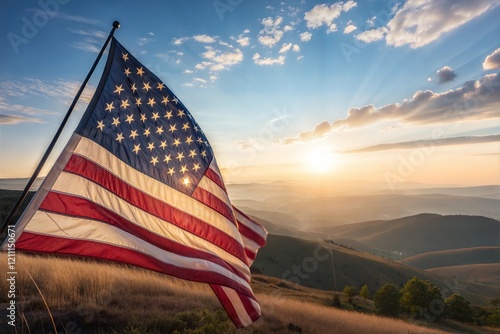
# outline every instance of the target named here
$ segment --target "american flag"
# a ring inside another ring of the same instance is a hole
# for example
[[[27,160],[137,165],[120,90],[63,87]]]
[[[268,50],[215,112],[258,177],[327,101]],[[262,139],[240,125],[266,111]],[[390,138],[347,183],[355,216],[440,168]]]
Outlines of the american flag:
[[[81,256],[123,262],[185,279],[209,284],[237,327],[247,326],[258,318],[261,312],[250,285],[250,266],[259,250],[265,243],[267,233],[264,228],[233,207],[230,201],[211,146],[200,127],[185,106],[160,79],[137,60],[113,38],[104,72],[94,96],[74,133],[34,198],[16,225],[18,238],[16,244],[18,250]]]

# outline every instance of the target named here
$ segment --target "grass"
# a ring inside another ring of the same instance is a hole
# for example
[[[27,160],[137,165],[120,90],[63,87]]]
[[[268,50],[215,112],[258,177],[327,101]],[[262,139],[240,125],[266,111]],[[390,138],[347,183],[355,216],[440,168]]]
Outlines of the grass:
[[[208,286],[179,280],[152,272],[130,267],[100,262],[42,256],[34,256],[18,253],[16,257],[17,263],[16,289],[18,306],[17,333],[48,333],[52,331],[51,315],[60,333],[252,333],[289,333],[288,325],[292,323],[302,328],[304,333],[445,333],[438,330],[407,323],[403,321],[337,309],[328,306],[332,297],[331,293],[309,289],[273,278],[256,275],[253,285],[263,310],[263,317],[246,329],[236,330]],[[5,273],[2,269],[0,280],[0,291],[8,291]],[[3,292],[0,296],[1,310],[5,310],[8,298]],[[0,317],[0,330],[6,328],[6,316],[2,313]],[[6,256],[3,252],[0,257],[0,268],[6,268]],[[23,268],[30,273],[40,290],[40,294]],[[51,311],[49,316],[42,295]]]

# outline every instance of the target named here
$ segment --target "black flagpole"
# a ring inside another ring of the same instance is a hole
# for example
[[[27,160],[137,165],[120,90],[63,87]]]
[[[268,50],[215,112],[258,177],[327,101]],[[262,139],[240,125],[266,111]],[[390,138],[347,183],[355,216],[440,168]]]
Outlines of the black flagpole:
[[[33,174],[26,185],[22,193],[6,219],[2,224],[0,232],[0,235],[2,235],[7,225],[10,225],[14,216],[26,197],[33,184],[44,165],[56,143],[60,135],[83,91],[104,52],[116,29],[120,28],[120,24],[117,20],[113,22],[113,27],[94,63],[83,82],[64,118],[55,135],[44,154]]]

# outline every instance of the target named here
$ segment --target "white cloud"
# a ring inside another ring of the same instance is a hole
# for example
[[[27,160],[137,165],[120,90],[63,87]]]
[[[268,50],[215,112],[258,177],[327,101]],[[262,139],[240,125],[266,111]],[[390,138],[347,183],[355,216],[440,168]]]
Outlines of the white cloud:
[[[283,21],[282,17],[279,16],[274,19],[270,17],[263,19],[261,23],[262,23],[264,27],[259,33],[258,40],[262,45],[272,47],[280,41],[283,36],[284,31],[280,29],[280,25]]]
[[[187,37],[183,37],[181,38],[175,38],[172,43],[175,45],[180,45],[184,43],[186,41],[190,39]]]
[[[388,30],[386,27],[380,27],[380,28],[368,30],[361,33],[355,36],[357,40],[363,41],[361,42],[369,43],[383,39]]]
[[[312,33],[311,33],[307,31],[308,32],[304,32],[299,35],[301,40],[301,41],[305,42],[310,41],[312,37]]]
[[[343,33],[345,34],[349,34],[356,30],[357,28],[355,24],[350,21],[349,21],[344,29]]]
[[[240,37],[235,41],[238,43],[243,47],[244,47],[248,46],[250,42],[250,38],[248,37]]]
[[[191,74],[194,72],[191,70],[187,69],[182,72],[185,74]]]
[[[256,52],[252,58],[257,65],[283,65],[285,61],[285,57],[282,55],[276,58],[266,57],[263,58],[257,53]]]
[[[295,52],[299,52],[300,50],[300,46],[296,44],[294,44],[292,48],[293,51]]]
[[[297,62],[298,61],[304,58],[304,56],[298,56],[297,58]]]
[[[375,26],[376,18],[377,20],[376,16],[374,16],[368,19],[367,20],[366,22],[369,27],[372,28]]]
[[[293,27],[289,25],[285,25],[283,28],[284,33],[285,32],[292,31],[294,28]]]
[[[214,49],[211,47],[206,47],[206,51],[201,56],[207,60],[196,65],[196,69],[203,69],[208,68],[212,71],[221,71],[241,62],[244,57],[240,49],[236,49],[224,52],[220,50]]]
[[[279,53],[284,53],[288,51],[292,48],[292,43],[288,43],[283,44],[283,45],[279,51]]]
[[[154,34],[153,32],[149,32],[146,37],[139,37],[138,40],[138,44],[139,46],[143,46],[154,40]]]
[[[309,11],[305,13],[304,18],[306,22],[306,26],[311,29],[315,29],[320,27],[324,25],[328,27],[327,31],[328,33],[333,32],[338,30],[334,20],[340,16],[342,12],[346,12],[353,8],[357,6],[357,2],[349,0],[345,3],[341,2],[336,3],[329,6],[325,4],[316,5]]]
[[[482,65],[484,70],[493,70],[500,69],[500,48],[498,48],[490,55],[488,55]]]
[[[16,115],[14,115],[0,114],[0,124],[5,125],[9,124],[30,123],[44,123],[39,118],[35,118]],[[0,110],[2,109],[0,103]]]
[[[389,30],[386,37],[386,41],[388,45],[399,46],[408,45],[412,48],[418,48],[428,44],[438,39],[444,34],[457,28],[467,23],[476,17],[497,6],[500,2],[497,0],[476,0],[472,1],[468,0],[443,0],[439,1],[427,0],[408,0],[404,5],[387,24]]]
[[[193,39],[198,42],[203,43],[209,43],[207,44],[214,43],[216,40],[216,38],[209,36],[205,34],[201,35],[197,35],[193,36]]]

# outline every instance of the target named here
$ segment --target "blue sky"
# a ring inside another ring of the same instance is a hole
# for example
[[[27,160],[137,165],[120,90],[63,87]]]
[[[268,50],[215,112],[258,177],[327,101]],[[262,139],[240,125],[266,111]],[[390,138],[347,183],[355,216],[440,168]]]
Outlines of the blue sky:
[[[63,0],[15,1],[1,0],[0,127],[0,178],[29,177],[54,133],[111,28],[114,19],[122,23],[115,37],[137,58],[160,77],[191,111],[211,142],[228,183],[293,178],[305,176],[335,179],[366,179],[385,182],[390,186],[403,181],[443,184],[498,184],[500,180],[500,91],[498,74],[500,67],[500,1],[447,0],[443,1],[259,1],[89,1]],[[75,127],[98,81],[102,67],[98,67],[52,158],[52,162]]]

